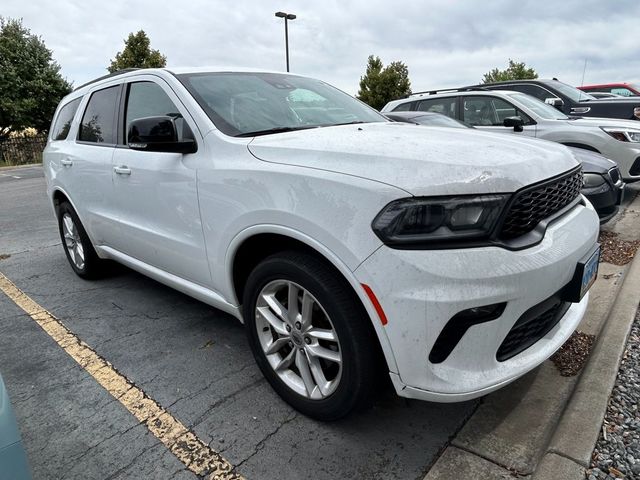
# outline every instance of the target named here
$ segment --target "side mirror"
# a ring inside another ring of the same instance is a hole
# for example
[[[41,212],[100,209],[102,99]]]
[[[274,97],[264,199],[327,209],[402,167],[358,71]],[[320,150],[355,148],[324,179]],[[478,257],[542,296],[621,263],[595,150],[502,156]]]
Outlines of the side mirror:
[[[524,122],[521,117],[517,116],[513,116],[511,117],[506,117],[503,121],[503,125],[506,127],[511,127],[513,128],[515,132],[522,132],[523,128]]]
[[[195,153],[197,150],[197,143],[191,139],[179,141],[174,117],[168,116],[159,116],[134,119],[129,126],[127,138],[129,147],[134,150],[157,152],[190,153]]]
[[[560,110],[561,110],[564,105],[564,103],[562,99],[555,97],[548,97],[550,98],[545,98],[545,103],[550,105]]]

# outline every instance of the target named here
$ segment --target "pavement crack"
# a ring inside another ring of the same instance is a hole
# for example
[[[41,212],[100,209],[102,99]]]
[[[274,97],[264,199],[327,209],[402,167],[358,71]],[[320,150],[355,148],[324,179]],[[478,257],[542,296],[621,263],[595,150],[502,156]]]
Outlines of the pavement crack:
[[[286,425],[297,419],[299,413],[294,412],[292,416],[286,419],[276,427],[273,431],[269,432],[266,436],[257,443],[255,447],[253,452],[247,457],[239,462],[234,466],[233,472],[237,473],[239,468],[245,463],[252,458],[261,451],[264,447],[267,441],[275,435]]]
[[[69,472],[70,473],[72,467],[77,466],[80,461],[81,460],[94,450],[106,442],[116,437],[125,435],[132,430],[144,424],[141,423],[137,423],[122,431],[118,431],[106,437],[97,443],[93,445],[88,447],[82,454],[72,459],[66,464],[62,467],[65,472],[59,480],[64,480]]]
[[[234,398],[245,391],[254,387],[257,385],[266,381],[263,377],[261,377],[251,382],[238,390],[222,397],[209,406],[206,410],[189,425],[189,430],[192,430],[203,421],[207,418],[211,411],[217,408],[221,405]]]

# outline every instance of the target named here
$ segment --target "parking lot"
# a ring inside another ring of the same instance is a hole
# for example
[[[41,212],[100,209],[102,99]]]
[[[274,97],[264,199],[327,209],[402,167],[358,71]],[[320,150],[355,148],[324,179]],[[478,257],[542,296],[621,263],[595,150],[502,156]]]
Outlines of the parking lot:
[[[477,403],[437,404],[400,399],[390,388],[380,391],[371,410],[334,423],[318,423],[296,413],[275,394],[258,370],[247,344],[242,326],[236,319],[123,267],[114,267],[106,279],[90,282],[78,278],[70,268],[61,247],[56,223],[45,196],[45,185],[41,167],[0,171],[0,225],[0,272],[22,292],[57,319],[99,356],[110,363],[116,375],[121,375],[196,436],[214,455],[220,454],[238,474],[248,478],[422,478],[439,453],[473,411]],[[103,386],[36,322],[38,313],[27,314],[5,294],[0,295],[0,369],[10,394],[35,478],[195,478],[186,455],[173,453],[166,440],[129,412],[126,399]]]

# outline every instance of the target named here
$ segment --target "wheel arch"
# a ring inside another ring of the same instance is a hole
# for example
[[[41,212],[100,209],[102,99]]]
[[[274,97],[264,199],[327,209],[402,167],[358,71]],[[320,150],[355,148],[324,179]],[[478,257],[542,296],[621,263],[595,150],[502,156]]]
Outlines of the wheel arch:
[[[366,313],[377,338],[388,368],[392,372],[397,372],[396,362],[388,339],[374,306],[350,268],[328,248],[323,244],[304,234],[290,228],[276,225],[263,225],[250,227],[234,238],[229,247],[225,262],[228,282],[235,297],[232,301],[241,306],[244,286],[251,271],[261,260],[279,251],[292,250],[305,251],[322,259],[347,281],[360,304]]]

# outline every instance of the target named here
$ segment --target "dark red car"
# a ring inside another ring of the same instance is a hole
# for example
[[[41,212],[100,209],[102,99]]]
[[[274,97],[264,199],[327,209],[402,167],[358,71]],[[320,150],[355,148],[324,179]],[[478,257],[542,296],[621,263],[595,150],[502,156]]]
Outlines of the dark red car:
[[[608,84],[586,85],[578,87],[577,88],[583,91],[588,92],[604,92],[616,94],[624,96],[640,96],[640,85],[633,84],[629,83],[610,83]]]

